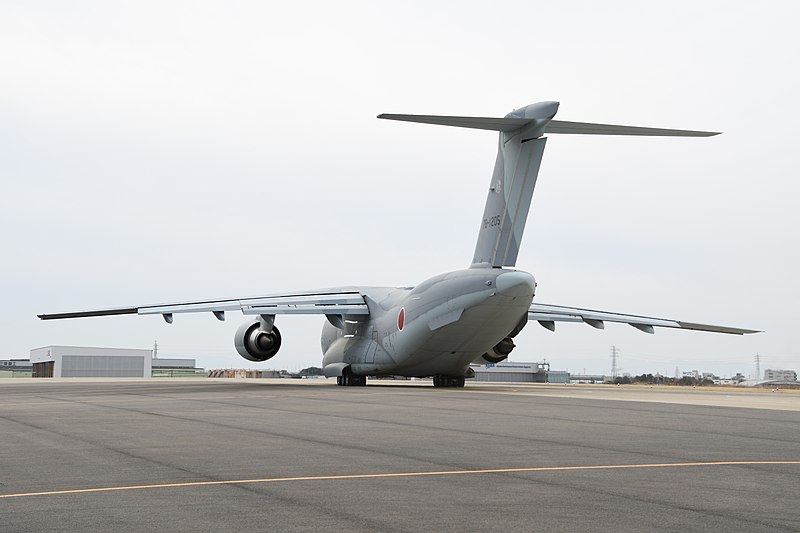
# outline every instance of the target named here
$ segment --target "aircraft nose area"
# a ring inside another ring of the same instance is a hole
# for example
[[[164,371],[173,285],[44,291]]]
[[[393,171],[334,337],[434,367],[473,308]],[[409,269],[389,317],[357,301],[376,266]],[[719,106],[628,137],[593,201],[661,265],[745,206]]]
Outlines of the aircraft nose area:
[[[507,272],[500,275],[496,278],[496,289],[498,294],[510,297],[530,297],[534,295],[536,282],[533,276],[525,272]]]

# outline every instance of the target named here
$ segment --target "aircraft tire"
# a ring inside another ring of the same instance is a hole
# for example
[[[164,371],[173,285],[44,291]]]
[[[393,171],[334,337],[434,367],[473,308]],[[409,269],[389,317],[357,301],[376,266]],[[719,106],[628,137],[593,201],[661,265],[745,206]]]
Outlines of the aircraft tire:
[[[433,377],[433,385],[438,388],[445,387],[464,387],[465,383],[465,377],[460,377],[444,376],[438,375]]]
[[[344,386],[366,386],[367,382],[366,376],[362,376],[353,374],[349,367],[348,367],[343,370],[342,375],[343,376],[337,377],[337,385]]]

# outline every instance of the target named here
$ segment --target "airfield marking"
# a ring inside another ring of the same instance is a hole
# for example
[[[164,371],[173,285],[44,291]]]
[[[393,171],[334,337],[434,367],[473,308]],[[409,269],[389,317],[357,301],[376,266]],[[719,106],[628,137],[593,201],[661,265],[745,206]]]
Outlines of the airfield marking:
[[[385,478],[408,477],[509,473],[569,471],[607,470],[654,468],[767,465],[800,465],[800,461],[719,461],[711,462],[665,463],[641,464],[597,465],[573,466],[505,468],[493,469],[413,472],[340,475],[270,478],[211,481],[183,482],[141,485],[91,488],[21,493],[0,494],[0,499],[25,497],[105,492],[135,490],[224,485],[309,481],[344,480]]]

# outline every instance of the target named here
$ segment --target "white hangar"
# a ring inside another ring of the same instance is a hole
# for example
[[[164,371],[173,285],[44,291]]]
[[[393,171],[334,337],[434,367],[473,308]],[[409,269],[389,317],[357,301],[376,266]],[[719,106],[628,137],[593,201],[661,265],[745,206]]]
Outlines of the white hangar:
[[[147,349],[132,349],[68,346],[47,346],[30,350],[30,359],[33,369],[33,377],[151,377],[152,368],[152,351]]]

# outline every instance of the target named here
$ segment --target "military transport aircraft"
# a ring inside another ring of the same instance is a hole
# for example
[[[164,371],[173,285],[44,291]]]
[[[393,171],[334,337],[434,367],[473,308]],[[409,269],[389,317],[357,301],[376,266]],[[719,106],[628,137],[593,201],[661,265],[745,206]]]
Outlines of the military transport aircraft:
[[[159,314],[170,324],[177,313],[209,313],[224,321],[226,312],[240,310],[248,319],[235,333],[235,346],[240,355],[249,361],[264,362],[275,356],[281,347],[281,335],[274,322],[277,315],[320,314],[326,317],[321,336],[324,376],[337,378],[338,385],[353,386],[365,385],[367,376],[394,375],[413,377],[432,377],[436,387],[462,387],[473,363],[496,363],[506,358],[515,346],[513,339],[531,319],[554,332],[556,322],[582,322],[601,330],[606,322],[626,323],[646,333],[653,333],[655,326],[743,335],[758,331],[536,303],[532,303],[537,284],[532,274],[510,268],[515,266],[546,141],[545,134],[577,134],[707,137],[718,133],[698,131],[634,127],[552,120],[558,110],[559,102],[539,102],[514,111],[502,118],[382,114],[377,118],[499,131],[498,152],[472,263],[467,269],[441,274],[412,287],[347,287],[242,298],[215,299],[78,312],[37,315],[43,320],[130,314],[148,315]]]

